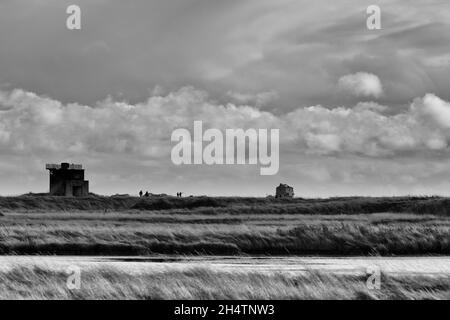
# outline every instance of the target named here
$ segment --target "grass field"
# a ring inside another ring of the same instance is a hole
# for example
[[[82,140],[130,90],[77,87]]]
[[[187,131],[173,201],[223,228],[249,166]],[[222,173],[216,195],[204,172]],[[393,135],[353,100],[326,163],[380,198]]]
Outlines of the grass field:
[[[0,272],[0,299],[450,299],[450,277],[412,276],[406,277],[381,274],[381,289],[369,289],[366,283],[368,277],[319,273],[315,272],[299,275],[275,274],[262,274],[251,272],[230,273],[213,271],[205,268],[201,268],[185,271],[174,271],[137,275],[132,275],[112,269],[104,270],[93,270],[81,273],[81,289],[69,290],[66,285],[68,277],[66,273],[33,268],[18,268],[8,272]]]
[[[197,254],[334,255],[450,255],[450,200],[446,198],[430,197],[304,199],[281,200],[266,198],[162,198],[104,197],[72,198],[40,196],[0,197],[0,254],[118,255],[147,255],[155,253],[174,254]]]
[[[434,197],[353,197],[318,199],[307,199],[299,198],[289,199],[234,197],[195,197],[179,198],[166,196],[162,197],[158,196],[145,198],[125,196],[115,196],[109,197],[93,195],[85,198],[59,197],[54,197],[43,194],[30,194],[16,197],[0,197],[0,212],[54,212],[67,211],[71,212],[80,211],[165,211],[171,213],[190,213],[194,210],[199,210],[202,214],[217,215],[226,213],[231,214],[241,214],[245,213],[260,214],[350,214],[387,212],[400,213],[430,214],[450,216],[450,198]]]

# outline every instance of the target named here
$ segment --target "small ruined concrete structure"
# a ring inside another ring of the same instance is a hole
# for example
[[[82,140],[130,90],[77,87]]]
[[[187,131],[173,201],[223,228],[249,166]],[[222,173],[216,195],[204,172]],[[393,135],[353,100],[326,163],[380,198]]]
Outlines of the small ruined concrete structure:
[[[50,195],[59,196],[73,196],[77,197],[88,196],[89,192],[89,181],[84,181],[84,169],[82,169],[82,165],[78,164],[60,163],[62,164],[46,164],[46,169],[49,170],[50,176]]]
[[[278,198],[293,198],[294,196],[294,192],[293,187],[290,186],[286,184],[281,184],[280,182],[280,184],[276,189],[276,193],[275,197]]]

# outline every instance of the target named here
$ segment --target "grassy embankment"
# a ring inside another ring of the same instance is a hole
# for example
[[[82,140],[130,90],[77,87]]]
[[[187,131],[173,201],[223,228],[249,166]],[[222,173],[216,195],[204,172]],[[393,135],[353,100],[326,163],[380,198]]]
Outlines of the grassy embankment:
[[[93,270],[82,273],[81,289],[77,290],[69,290],[66,285],[67,274],[63,272],[56,272],[40,269],[19,268],[6,272],[0,272],[0,299],[450,299],[450,277],[412,276],[406,277],[381,274],[381,289],[369,289],[366,284],[366,276],[327,274],[314,272],[300,275],[251,273],[245,272],[233,273],[213,271],[209,269],[201,268],[184,271],[166,271],[136,275],[128,274],[114,269],[102,270]]]
[[[367,255],[371,254],[396,255],[450,254],[450,199],[433,197],[361,198],[302,199],[282,200],[266,198],[160,198],[109,197],[65,198],[42,196],[0,197],[0,254],[69,254],[92,255],[145,255],[157,253],[172,254],[258,254],[281,255],[295,254],[342,255]]]

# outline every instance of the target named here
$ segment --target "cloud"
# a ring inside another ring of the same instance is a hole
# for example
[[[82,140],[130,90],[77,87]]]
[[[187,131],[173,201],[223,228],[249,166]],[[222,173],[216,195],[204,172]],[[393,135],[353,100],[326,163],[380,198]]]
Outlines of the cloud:
[[[55,99],[19,89],[0,92],[0,167],[9,169],[0,173],[3,181],[22,182],[42,171],[43,163],[49,161],[79,161],[89,166],[91,172],[95,172],[93,188],[123,192],[120,186],[132,185],[149,179],[158,185],[176,184],[170,190],[185,183],[187,189],[193,179],[203,184],[203,190],[211,189],[210,182],[219,179],[230,179],[229,188],[243,179],[249,183],[255,183],[262,187],[257,181],[249,182],[257,176],[250,168],[203,167],[199,169],[192,167],[175,168],[170,161],[171,141],[171,132],[178,127],[192,129],[194,120],[202,120],[205,128],[217,128],[223,130],[227,128],[271,128],[280,129],[280,174],[291,179],[314,179],[331,183],[341,181],[371,181],[385,169],[384,179],[394,179],[398,161],[408,155],[408,159],[418,162],[410,169],[404,168],[397,178],[401,181],[419,178],[416,166],[421,165],[420,179],[426,179],[428,172],[438,177],[443,167],[429,168],[420,159],[427,157],[440,164],[441,159],[448,157],[450,138],[450,103],[431,93],[414,100],[406,110],[400,113],[386,113],[386,107],[373,103],[360,103],[355,106],[328,108],[321,106],[300,107],[289,113],[278,115],[249,106],[230,103],[221,104],[210,98],[207,92],[190,87],[185,87],[176,91],[160,94],[156,93],[143,102],[133,104],[109,98],[90,106],[77,103],[65,104]],[[326,173],[318,177],[307,175],[301,169],[303,161],[309,161],[310,170]],[[329,159],[347,159],[348,164],[338,166]]]
[[[447,102],[432,94],[428,94],[422,99],[417,99],[412,109],[420,115],[418,116],[428,119],[432,124],[437,126],[443,129],[450,129],[450,104]]]
[[[171,90],[190,84],[208,91],[217,100],[229,91],[245,94],[273,90],[279,93],[277,101],[277,113],[292,111],[298,104],[326,106],[356,104],[359,97],[333,95],[337,78],[360,71],[376,74],[382,81],[384,88],[383,102],[394,108],[432,91],[442,98],[450,100],[447,53],[450,49],[448,26],[448,8],[443,7],[440,0],[421,1],[413,0],[410,6],[399,0],[383,3],[383,29],[376,33],[365,29],[364,8],[358,0],[350,0],[339,4],[328,1],[318,1],[313,4],[298,0],[196,1],[175,0],[168,3],[158,1],[136,0],[133,7],[119,1],[93,0],[78,0],[81,9],[89,14],[89,31],[69,35],[59,14],[67,9],[65,2],[54,0],[38,1],[17,0],[13,1],[1,1],[0,20],[0,83],[11,82],[11,88],[22,88],[42,94],[48,94],[60,101],[74,101],[91,105],[109,95],[117,96],[119,92],[132,101],[143,101],[147,96],[148,89],[160,84]],[[125,25],[109,21],[128,21]],[[169,29],[166,21],[172,21]]]
[[[237,105],[232,103],[220,104],[210,99],[206,92],[190,87],[185,87],[167,94],[150,96],[145,102],[133,104],[109,98],[90,106],[75,103],[65,104],[53,99],[22,90],[0,91],[0,151],[4,154],[12,153],[29,154],[83,154],[100,157],[124,154],[132,155],[139,159],[152,159],[166,161],[171,147],[170,137],[173,130],[180,127],[191,128],[194,120],[202,120],[205,126],[223,130],[227,128],[280,128],[280,137],[284,150],[294,150],[298,154],[356,154],[368,157],[383,157],[410,152],[445,151],[450,140],[450,104],[431,93],[416,99],[406,112],[390,115],[382,114],[386,107],[371,103],[361,103],[353,107],[337,107],[330,109],[319,106],[299,108],[287,114],[277,115],[245,105]]]
[[[436,56],[426,57],[423,59],[423,63],[427,66],[437,68],[444,68],[450,66],[450,55],[448,54],[443,54],[445,55],[440,55]]]
[[[228,91],[227,96],[233,100],[231,101],[241,104],[246,104],[253,105],[259,107],[266,106],[275,101],[280,97],[276,91],[270,91],[260,92],[255,94],[249,93],[243,93],[232,91]]]
[[[421,98],[417,98],[405,112],[389,115],[383,114],[385,107],[374,104],[359,104],[353,108],[340,107],[329,109],[319,106],[298,109],[283,117],[289,125],[285,128],[296,134],[296,145],[305,147],[307,153],[330,154],[357,154],[369,157],[401,156],[406,152],[414,154],[426,154],[432,151],[448,152],[447,146],[450,140],[450,103],[432,94],[428,94]],[[305,146],[301,145],[304,140]]]
[[[255,108],[230,104],[218,105],[211,102],[205,92],[189,87],[185,87],[180,90],[163,95],[150,96],[144,103],[131,104],[121,101],[116,101],[111,98],[101,101],[92,106],[83,105],[76,103],[64,104],[56,100],[18,89],[8,92],[0,91],[0,147],[2,154],[19,152],[25,154],[57,154],[61,155],[82,154],[101,157],[122,154],[133,155],[140,159],[165,157],[171,149],[170,137],[173,129],[180,127],[191,127],[194,120],[204,120],[212,126],[222,128],[228,127],[264,126],[273,122],[274,116],[266,112],[262,112]]]
[[[354,74],[349,74],[341,77],[338,81],[338,87],[342,90],[351,94],[358,97],[373,97],[378,98],[383,95],[383,88],[380,79],[376,75],[369,73],[359,72]]]

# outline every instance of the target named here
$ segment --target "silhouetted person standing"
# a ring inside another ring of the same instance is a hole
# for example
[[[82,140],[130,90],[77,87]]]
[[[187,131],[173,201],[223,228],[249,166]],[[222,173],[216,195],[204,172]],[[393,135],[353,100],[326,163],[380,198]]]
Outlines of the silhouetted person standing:
[[[140,189],[139,196],[142,197],[143,193],[142,189],[141,191]]]

